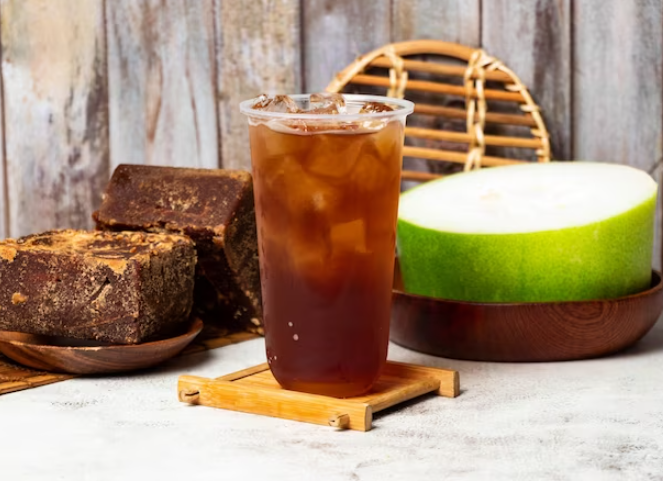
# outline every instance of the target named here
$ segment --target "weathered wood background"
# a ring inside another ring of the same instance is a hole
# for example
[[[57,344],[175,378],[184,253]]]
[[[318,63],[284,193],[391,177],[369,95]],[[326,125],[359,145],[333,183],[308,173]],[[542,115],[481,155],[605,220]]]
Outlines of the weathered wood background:
[[[0,140],[0,237],[17,236],[54,227],[91,227],[90,215],[100,201],[101,191],[113,168],[121,162],[206,167],[250,168],[246,125],[236,106],[239,101],[263,92],[321,91],[333,75],[358,55],[391,41],[430,38],[481,46],[518,72],[543,108],[552,137],[553,152],[556,159],[588,159],[629,164],[645,170],[659,178],[662,170],[663,108],[663,1],[651,0],[242,0],[0,0],[1,71]]]

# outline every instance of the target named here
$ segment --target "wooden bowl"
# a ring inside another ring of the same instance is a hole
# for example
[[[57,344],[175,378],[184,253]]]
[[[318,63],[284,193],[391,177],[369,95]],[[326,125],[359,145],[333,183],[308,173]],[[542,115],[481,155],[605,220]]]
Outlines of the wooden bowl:
[[[448,358],[482,361],[507,361],[516,362],[572,360],[599,357],[625,349],[638,341],[653,327],[663,310],[663,285],[660,272],[653,271],[651,288],[645,292],[615,299],[587,301],[530,303],[492,303],[464,302],[424,297],[403,292],[399,279],[395,280],[391,325],[391,340],[413,350]]]
[[[136,345],[113,345],[5,331],[0,331],[0,352],[17,363],[40,370],[76,374],[93,374],[122,372],[151,367],[173,357],[183,350],[202,331],[203,323],[200,319],[194,319],[185,333],[175,337]]]

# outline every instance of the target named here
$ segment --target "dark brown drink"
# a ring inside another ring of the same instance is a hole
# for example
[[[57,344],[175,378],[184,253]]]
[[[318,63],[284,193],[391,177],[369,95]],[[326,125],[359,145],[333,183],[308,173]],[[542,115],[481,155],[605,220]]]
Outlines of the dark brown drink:
[[[387,356],[395,241],[395,228],[399,194],[404,122],[407,109],[345,121],[343,113],[319,119],[297,120],[296,114],[277,121],[251,120],[250,131],[259,243],[267,356],[273,375],[284,388],[339,397],[357,396],[368,391],[379,375]]]

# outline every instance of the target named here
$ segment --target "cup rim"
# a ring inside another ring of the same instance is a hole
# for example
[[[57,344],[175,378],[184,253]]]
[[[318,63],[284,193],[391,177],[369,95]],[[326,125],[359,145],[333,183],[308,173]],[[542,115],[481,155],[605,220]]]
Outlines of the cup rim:
[[[399,107],[392,111],[367,113],[335,114],[319,114],[301,113],[273,112],[257,110],[252,108],[258,98],[255,98],[243,101],[239,104],[241,113],[250,117],[263,119],[296,120],[328,121],[333,120],[337,122],[344,122],[374,119],[384,119],[410,115],[414,110],[414,103],[408,100],[376,95],[342,94],[346,103],[373,102],[392,104]],[[300,100],[307,99],[312,94],[295,94],[288,96],[295,100]]]

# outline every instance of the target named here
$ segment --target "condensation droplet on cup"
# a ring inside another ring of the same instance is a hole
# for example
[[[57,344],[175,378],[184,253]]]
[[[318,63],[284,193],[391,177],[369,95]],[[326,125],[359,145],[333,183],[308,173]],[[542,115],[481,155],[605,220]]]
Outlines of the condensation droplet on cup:
[[[299,337],[298,334],[294,334],[293,337],[294,340],[297,341],[298,341]]]
[[[292,322],[288,322],[288,326],[291,327],[293,327],[293,323]]]

